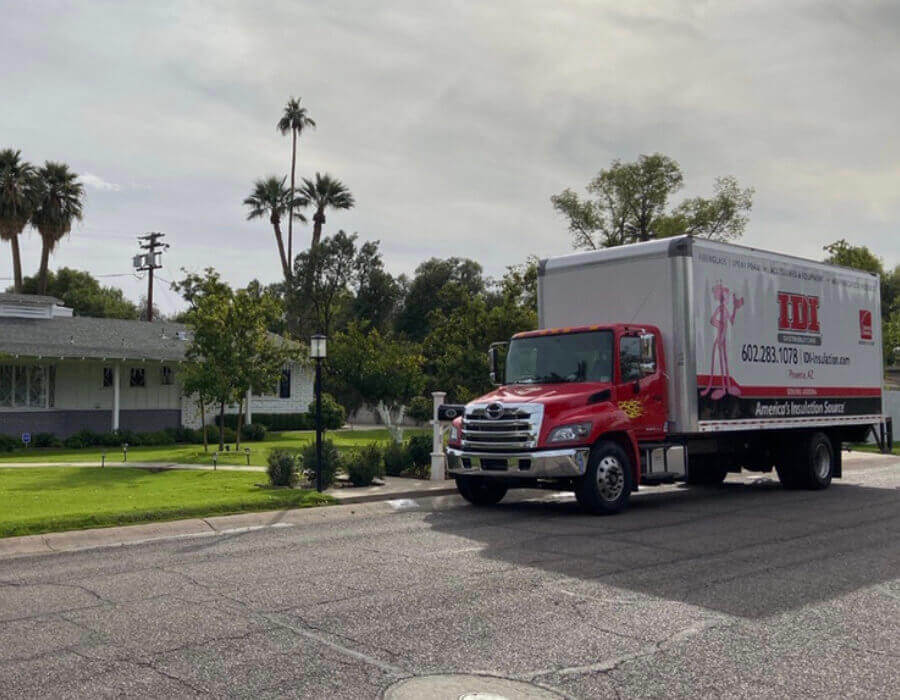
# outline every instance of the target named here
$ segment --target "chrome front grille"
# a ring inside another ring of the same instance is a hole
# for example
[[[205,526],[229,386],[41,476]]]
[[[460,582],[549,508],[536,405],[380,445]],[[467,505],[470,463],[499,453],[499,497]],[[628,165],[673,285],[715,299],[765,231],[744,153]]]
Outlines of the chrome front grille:
[[[536,404],[503,405],[497,402],[483,403],[467,405],[463,419],[461,439],[463,448],[469,448],[507,450],[522,450],[536,447],[543,413],[543,405]]]

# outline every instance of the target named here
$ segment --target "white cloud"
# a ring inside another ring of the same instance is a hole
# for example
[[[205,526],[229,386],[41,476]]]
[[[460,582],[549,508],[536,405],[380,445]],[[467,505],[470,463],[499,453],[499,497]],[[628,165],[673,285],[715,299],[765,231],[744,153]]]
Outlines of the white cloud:
[[[122,187],[117,184],[109,182],[97,175],[87,172],[85,172],[78,177],[85,187],[102,191],[121,191]]]

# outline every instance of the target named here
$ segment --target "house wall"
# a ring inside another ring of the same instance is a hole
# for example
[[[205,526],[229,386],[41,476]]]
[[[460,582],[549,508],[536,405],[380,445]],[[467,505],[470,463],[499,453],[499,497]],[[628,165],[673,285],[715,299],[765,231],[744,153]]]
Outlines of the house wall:
[[[120,365],[120,410],[179,410],[181,402],[177,363],[126,363]],[[74,410],[97,409],[111,410],[113,402],[113,387],[102,387],[103,367],[112,367],[112,363],[87,360],[60,362],[56,364],[56,408]],[[143,368],[145,372],[145,387],[130,387],[130,368]],[[175,375],[175,385],[161,385],[161,368],[164,364],[173,368]]]
[[[32,433],[49,432],[63,439],[84,429],[96,432],[107,432],[111,430],[112,415],[110,410],[53,410],[45,411],[0,412],[0,434],[8,435],[17,438],[26,432]],[[136,432],[153,432],[168,428],[178,427],[180,423],[180,410],[158,409],[156,410],[133,410],[120,412],[120,426],[122,430],[130,430]]]

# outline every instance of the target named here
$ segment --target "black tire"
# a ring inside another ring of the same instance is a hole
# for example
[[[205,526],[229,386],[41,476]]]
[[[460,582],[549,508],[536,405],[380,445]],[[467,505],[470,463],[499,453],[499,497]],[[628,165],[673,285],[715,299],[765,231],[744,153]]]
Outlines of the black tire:
[[[833,477],[836,463],[834,448],[828,436],[820,431],[805,436],[801,436],[792,449],[784,450],[783,463],[775,467],[782,485],[787,489],[797,489],[822,490],[829,487]]]
[[[625,451],[615,442],[600,442],[592,449],[585,475],[576,481],[575,495],[581,507],[591,513],[601,515],[617,513],[627,508],[632,488],[632,463]]]
[[[487,506],[494,505],[500,502],[506,494],[508,489],[507,485],[489,478],[469,477],[456,477],[456,485],[461,496],[470,503],[477,506]]]
[[[690,485],[699,485],[712,486],[720,484],[725,480],[729,471],[727,464],[723,463],[714,455],[702,455],[689,458],[686,481]]]

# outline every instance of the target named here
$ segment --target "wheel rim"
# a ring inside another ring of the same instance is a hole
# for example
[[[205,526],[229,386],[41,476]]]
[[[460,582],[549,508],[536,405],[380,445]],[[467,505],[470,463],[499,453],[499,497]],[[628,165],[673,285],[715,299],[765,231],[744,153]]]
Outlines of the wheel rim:
[[[602,498],[607,501],[615,501],[620,497],[624,489],[625,483],[625,474],[621,462],[615,457],[610,455],[602,458],[599,463],[597,469],[597,480],[598,490]]]
[[[816,448],[814,454],[814,469],[817,477],[822,480],[828,479],[831,469],[831,456],[826,445],[821,442]]]

